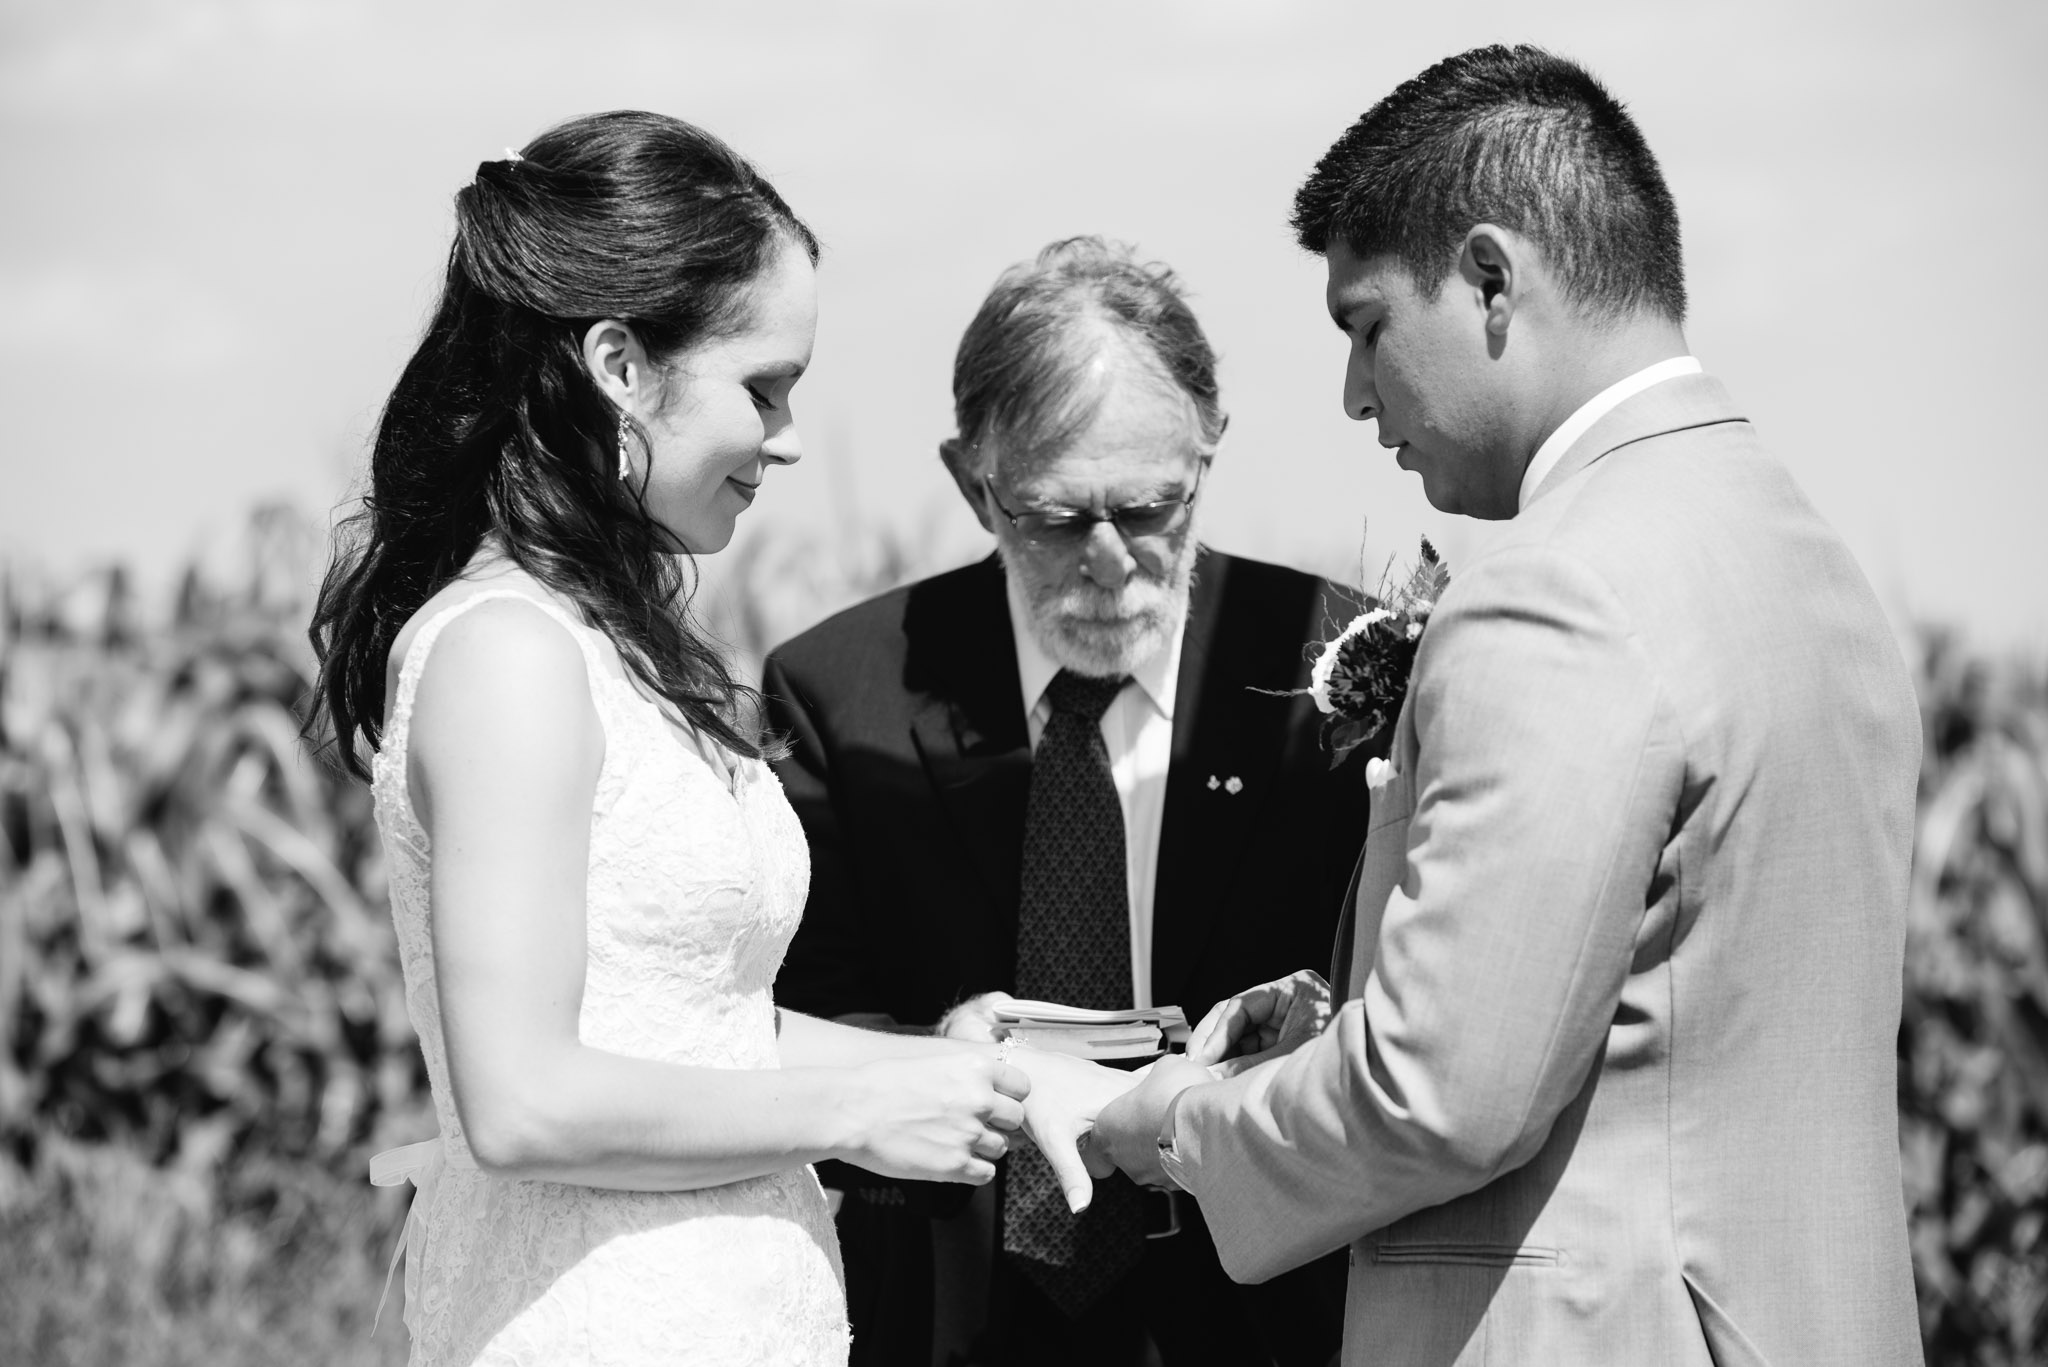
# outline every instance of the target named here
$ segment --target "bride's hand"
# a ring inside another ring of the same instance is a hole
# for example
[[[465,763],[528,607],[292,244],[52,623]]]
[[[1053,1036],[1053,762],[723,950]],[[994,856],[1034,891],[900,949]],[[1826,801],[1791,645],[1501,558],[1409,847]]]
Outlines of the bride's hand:
[[[1027,1136],[1044,1153],[1060,1183],[1071,1210],[1078,1214],[1091,1203],[1093,1186],[1089,1167],[1079,1150],[1101,1109],[1136,1083],[1137,1075],[1071,1056],[1020,1047],[1010,1054],[1010,1061],[1028,1073],[1031,1087],[1022,1107]]]
[[[1026,1071],[981,1052],[962,1052],[939,1057],[885,1059],[848,1070],[848,1090],[840,1108],[843,1139],[834,1156],[890,1178],[987,1184],[994,1176],[994,1162],[1008,1151],[1008,1136],[1025,1123],[1025,1099],[1035,1088]]]

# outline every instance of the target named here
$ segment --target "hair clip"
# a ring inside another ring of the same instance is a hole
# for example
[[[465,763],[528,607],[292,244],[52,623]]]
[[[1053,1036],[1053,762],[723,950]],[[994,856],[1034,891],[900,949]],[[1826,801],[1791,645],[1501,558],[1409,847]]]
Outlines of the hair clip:
[[[523,161],[523,157],[519,152],[508,146],[504,150],[505,155],[504,158],[507,162],[516,163]]]

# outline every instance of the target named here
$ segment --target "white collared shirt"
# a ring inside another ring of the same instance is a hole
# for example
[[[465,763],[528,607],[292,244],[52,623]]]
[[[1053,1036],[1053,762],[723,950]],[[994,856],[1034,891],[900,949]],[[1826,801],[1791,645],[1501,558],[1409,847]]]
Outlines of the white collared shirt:
[[[1158,655],[1140,665],[1104,714],[1100,724],[1122,810],[1124,825],[1134,1007],[1151,1007],[1153,902],[1168,769],[1171,763],[1173,714],[1185,624],[1181,625]],[[1044,692],[1060,669],[1029,632],[1027,614],[1016,585],[1005,575],[1030,744],[1035,752],[1052,710]]]
[[[1602,418],[1627,399],[1667,380],[1702,372],[1701,362],[1690,355],[1666,359],[1634,373],[1603,390],[1580,406],[1541,444],[1525,471],[1520,487],[1518,511],[1526,509],[1539,486],[1578,439],[1583,436]]]

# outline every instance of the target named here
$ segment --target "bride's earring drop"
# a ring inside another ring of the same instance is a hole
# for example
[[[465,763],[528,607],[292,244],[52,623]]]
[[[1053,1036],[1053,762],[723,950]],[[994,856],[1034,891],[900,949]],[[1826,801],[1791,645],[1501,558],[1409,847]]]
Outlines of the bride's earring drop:
[[[619,414],[618,425],[617,478],[622,482],[628,481],[632,472],[632,466],[629,448],[630,424],[628,417],[622,408]]]

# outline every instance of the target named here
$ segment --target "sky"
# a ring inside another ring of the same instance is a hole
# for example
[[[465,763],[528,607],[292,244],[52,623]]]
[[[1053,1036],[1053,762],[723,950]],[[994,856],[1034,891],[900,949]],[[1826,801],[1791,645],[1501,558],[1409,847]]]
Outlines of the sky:
[[[359,486],[374,418],[430,309],[449,245],[452,195],[484,161],[573,113],[642,106],[703,124],[755,161],[825,240],[817,355],[795,396],[806,459],[778,472],[707,579],[776,563],[809,585],[767,630],[790,631],[856,590],[889,553],[915,570],[961,563],[989,547],[935,458],[950,429],[950,362],[960,332],[998,272],[1060,236],[1101,232],[1176,268],[1219,354],[1230,432],[1203,496],[1203,536],[1219,547],[1356,579],[1430,534],[1455,564],[1484,544],[1485,527],[1440,513],[1339,403],[1344,347],[1322,309],[1322,263],[1296,249],[1285,226],[1292,191],[1328,144],[1378,97],[1437,58],[1485,41],[1533,41],[1583,61],[1628,104],[1662,162],[1684,222],[1693,350],[1730,389],[1859,559],[1900,629],[1941,621],[1988,650],[2048,647],[2048,465],[2036,387],[2048,355],[2033,273],[2048,212],[2048,8],[2034,0],[1721,0],[1713,5],[1474,0],[1456,5],[1196,0],[708,4],[230,3],[226,0],[0,2],[0,560],[63,573],[118,558],[158,583],[189,558],[222,555],[256,503],[283,500],[324,518]]]

